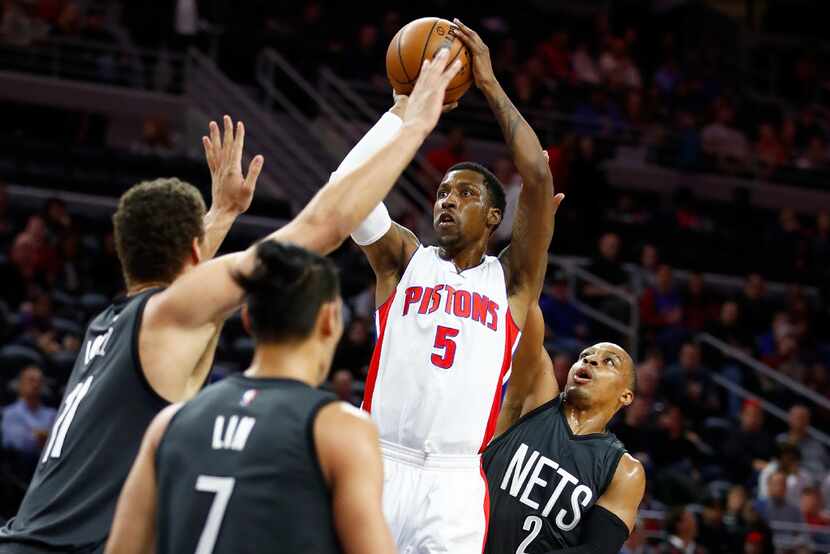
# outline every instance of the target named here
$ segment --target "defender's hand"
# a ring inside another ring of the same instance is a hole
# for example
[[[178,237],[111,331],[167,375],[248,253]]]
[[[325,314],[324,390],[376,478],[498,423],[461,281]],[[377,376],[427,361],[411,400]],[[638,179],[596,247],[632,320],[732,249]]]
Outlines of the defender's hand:
[[[496,81],[488,46],[483,41],[477,33],[466,26],[456,17],[453,21],[458,28],[457,38],[461,40],[468,49],[472,57],[472,64],[473,74],[476,86],[480,89]]]
[[[405,126],[417,129],[427,134],[435,127],[444,107],[443,102],[447,86],[461,68],[461,62],[457,59],[448,67],[448,49],[442,48],[432,60],[424,61],[420,74],[413,90],[409,97],[403,120]]]
[[[245,130],[242,122],[237,122],[235,135],[231,118],[227,115],[223,117],[224,125],[224,140],[220,135],[218,124],[212,121],[209,123],[210,137],[202,137],[206,159],[211,173],[212,185],[212,200],[211,211],[216,211],[235,216],[245,212],[249,208],[255,191],[256,183],[265,159],[260,155],[255,156],[250,163],[247,174],[243,177],[241,165]]]

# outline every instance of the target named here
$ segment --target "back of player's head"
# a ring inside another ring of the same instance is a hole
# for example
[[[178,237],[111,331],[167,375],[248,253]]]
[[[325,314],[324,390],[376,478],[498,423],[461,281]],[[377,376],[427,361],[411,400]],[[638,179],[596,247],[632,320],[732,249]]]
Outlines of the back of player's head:
[[[175,178],[165,178],[138,183],[121,196],[117,210],[113,217],[115,243],[126,281],[130,285],[141,283],[171,283],[183,269],[191,252],[194,239],[202,240],[204,233],[205,202],[196,187]]]
[[[245,290],[251,332],[257,342],[280,342],[307,338],[313,332],[321,308],[324,304],[334,301],[339,295],[339,280],[335,266],[332,261],[297,246],[266,240],[256,246],[257,261],[253,271],[248,275],[236,274],[233,279]]]
[[[448,173],[453,171],[462,170],[467,170],[479,173],[483,178],[484,184],[487,189],[490,201],[491,207],[499,209],[503,216],[506,205],[506,199],[503,185],[496,176],[492,172],[482,165],[474,162],[461,162],[449,168]]]

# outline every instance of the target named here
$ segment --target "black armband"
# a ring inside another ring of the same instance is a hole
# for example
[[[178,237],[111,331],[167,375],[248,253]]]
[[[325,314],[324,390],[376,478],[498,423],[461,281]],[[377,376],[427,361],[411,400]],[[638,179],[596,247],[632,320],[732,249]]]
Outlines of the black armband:
[[[550,554],[617,554],[629,536],[629,531],[626,525],[618,516],[601,506],[596,505],[587,513],[585,521],[581,525],[581,544],[577,546],[563,549]]]

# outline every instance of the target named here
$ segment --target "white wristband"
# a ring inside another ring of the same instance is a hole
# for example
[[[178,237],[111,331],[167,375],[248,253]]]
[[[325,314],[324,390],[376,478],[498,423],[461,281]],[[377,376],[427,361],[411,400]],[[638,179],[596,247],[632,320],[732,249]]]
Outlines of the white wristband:
[[[352,239],[360,246],[367,246],[381,239],[389,230],[392,224],[391,218],[385,205],[381,202],[354,231],[351,235]]]

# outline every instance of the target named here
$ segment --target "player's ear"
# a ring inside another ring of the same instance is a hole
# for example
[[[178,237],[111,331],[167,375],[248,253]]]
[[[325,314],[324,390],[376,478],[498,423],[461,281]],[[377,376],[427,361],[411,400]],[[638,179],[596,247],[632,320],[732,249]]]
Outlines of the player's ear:
[[[200,240],[198,237],[194,237],[191,246],[191,260],[194,265],[198,265],[201,261],[202,256],[201,251],[200,244]]]
[[[241,312],[241,318],[244,330],[249,336],[253,336],[252,333],[252,328],[250,316],[248,307],[247,303],[242,305]]]
[[[486,221],[488,227],[496,227],[501,221],[503,216],[501,210],[492,206],[488,211]]]
[[[317,324],[320,335],[325,338],[333,338],[336,342],[342,334],[342,326],[341,303],[339,299],[327,302],[321,306]]]
[[[626,407],[630,405],[633,401],[634,396],[632,391],[630,389],[626,388],[620,397],[620,401],[622,405]]]

